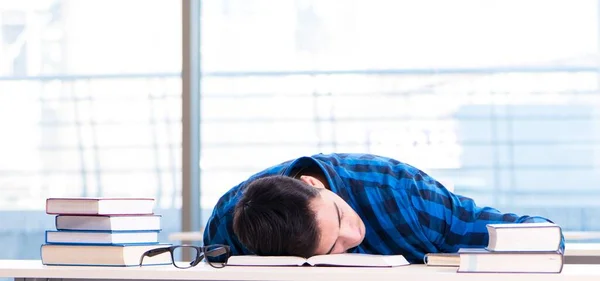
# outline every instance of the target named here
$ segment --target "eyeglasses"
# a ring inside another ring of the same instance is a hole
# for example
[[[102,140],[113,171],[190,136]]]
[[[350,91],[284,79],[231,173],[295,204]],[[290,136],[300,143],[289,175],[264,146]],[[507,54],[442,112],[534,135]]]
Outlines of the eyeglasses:
[[[226,262],[230,255],[230,247],[226,245],[216,244],[214,245],[209,245],[201,247],[190,245],[181,245],[152,249],[143,253],[140,259],[140,266],[142,266],[145,257],[153,257],[163,253],[170,252],[173,265],[178,268],[185,269],[193,267],[200,263],[204,258],[209,265],[215,268],[221,268],[225,267]],[[192,260],[186,260],[185,257],[192,257]]]

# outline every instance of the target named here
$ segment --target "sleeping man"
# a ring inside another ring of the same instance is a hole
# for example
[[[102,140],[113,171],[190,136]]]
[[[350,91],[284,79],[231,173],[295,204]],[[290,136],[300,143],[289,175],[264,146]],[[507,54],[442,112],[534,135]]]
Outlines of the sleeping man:
[[[410,263],[422,263],[426,253],[452,253],[461,248],[486,247],[488,242],[487,223],[515,223],[548,222],[547,218],[501,212],[494,208],[479,206],[472,199],[450,192],[439,182],[419,169],[391,158],[368,154],[346,154],[336,153],[300,157],[268,168],[258,173],[226,192],[217,203],[205,229],[204,244],[225,244],[230,246],[232,255],[252,254],[261,255],[290,255],[308,257],[315,255],[351,252],[387,255],[403,255]]]

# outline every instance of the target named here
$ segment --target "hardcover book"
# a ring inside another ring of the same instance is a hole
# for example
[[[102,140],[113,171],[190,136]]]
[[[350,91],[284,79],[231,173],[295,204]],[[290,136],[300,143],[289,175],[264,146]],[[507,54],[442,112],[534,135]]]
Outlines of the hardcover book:
[[[484,249],[459,249],[460,260],[460,264],[457,272],[477,272],[500,273],[561,273],[563,266],[563,254],[558,252],[492,252]]]
[[[161,215],[98,215],[94,216],[88,215],[57,215],[55,218],[55,226],[57,230],[70,230],[121,231],[157,230],[156,231],[161,230]]]
[[[131,215],[136,214],[153,214],[154,202],[154,198],[117,198],[76,197],[72,198],[48,198],[46,201],[46,214],[64,214],[87,215],[104,215],[127,214]]]
[[[43,244],[40,249],[41,253],[41,260],[44,265],[69,265],[92,266],[115,266],[119,267],[130,266],[139,266],[141,255],[148,250],[161,247],[168,246],[168,244],[148,245],[71,245],[49,244]],[[144,258],[144,265],[157,265],[172,264],[172,260],[169,252],[152,257]]]
[[[487,228],[489,235],[489,241],[486,249],[490,251],[554,251],[558,251],[562,240],[561,229],[558,225],[551,223],[510,223],[508,224],[488,224]]]

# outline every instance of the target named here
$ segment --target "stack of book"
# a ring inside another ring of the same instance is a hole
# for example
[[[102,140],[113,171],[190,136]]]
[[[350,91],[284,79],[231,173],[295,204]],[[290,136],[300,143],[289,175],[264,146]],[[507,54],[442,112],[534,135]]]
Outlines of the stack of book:
[[[161,216],[154,213],[154,199],[150,198],[47,198],[46,203],[46,214],[55,215],[55,229],[45,231],[45,243],[41,245],[41,262],[46,265],[78,265],[101,266],[139,266],[142,254],[148,250],[165,246],[159,240],[158,235],[161,230]],[[144,257],[144,265],[171,264],[170,252],[151,257]]]
[[[502,272],[519,273],[561,273],[564,262],[564,254],[561,249],[562,237],[562,231],[558,225],[551,223],[520,223],[518,224],[491,224],[487,225],[489,236],[488,246],[480,249],[466,248],[460,249],[458,253],[460,260],[457,272],[489,272],[498,273]]]

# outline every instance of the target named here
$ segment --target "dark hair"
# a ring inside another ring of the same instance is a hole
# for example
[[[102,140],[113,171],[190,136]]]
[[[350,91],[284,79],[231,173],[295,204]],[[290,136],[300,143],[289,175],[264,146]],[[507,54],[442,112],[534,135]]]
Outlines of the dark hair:
[[[299,180],[284,176],[269,176],[256,179],[248,184],[234,210],[233,219],[233,231],[243,245],[249,250],[258,255],[271,255],[275,256],[286,255],[309,257],[313,255],[316,250],[320,236],[318,232],[315,214],[309,207],[310,200],[320,195],[317,189]]]

